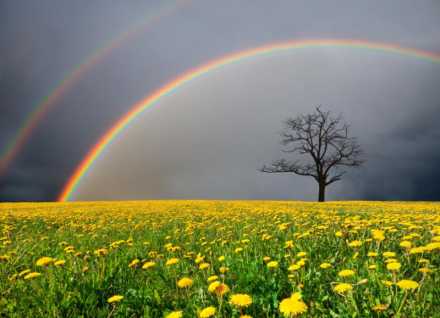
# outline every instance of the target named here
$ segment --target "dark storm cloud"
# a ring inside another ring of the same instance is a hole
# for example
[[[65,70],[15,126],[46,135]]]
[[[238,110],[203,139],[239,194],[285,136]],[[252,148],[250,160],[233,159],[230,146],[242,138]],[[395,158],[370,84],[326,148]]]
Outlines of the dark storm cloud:
[[[436,1],[409,1],[338,1],[337,5],[329,1],[242,1],[238,2],[190,1],[114,51],[93,68],[57,102],[56,106],[42,122],[5,175],[0,178],[0,200],[52,200],[80,160],[97,140],[132,104],[176,75],[194,66],[229,52],[286,39],[319,38],[356,38],[397,43],[402,45],[440,52],[440,4]],[[163,6],[164,1],[129,2],[121,1],[3,1],[0,5],[0,150],[8,143],[29,113],[66,75],[95,50]],[[360,105],[360,114],[371,116],[370,103],[404,105],[401,112],[391,112],[384,108],[374,109],[389,126],[377,125],[378,133],[365,141],[372,156],[365,168],[352,173],[345,182],[332,190],[334,198],[350,197],[357,198],[438,199],[438,169],[435,164],[438,154],[436,145],[438,138],[439,97],[436,85],[439,81],[439,66],[424,62],[413,67],[418,80],[406,81],[401,76],[413,76],[404,66],[408,62],[403,62],[394,67],[389,62],[383,66],[389,68],[387,86],[371,89],[348,82],[336,96],[329,96],[324,100],[301,98],[296,102],[329,104],[343,111],[361,134],[365,126],[359,118],[351,114],[347,101]],[[272,178],[259,175],[261,186],[250,187],[255,178],[244,173],[236,182],[240,187],[225,189],[230,182],[222,169],[242,174],[236,160],[213,153],[197,157],[185,148],[197,148],[205,142],[194,134],[177,146],[171,143],[171,147],[181,151],[178,161],[171,150],[165,155],[152,155],[137,160],[152,168],[140,174],[152,181],[143,185],[147,197],[183,197],[194,192],[206,197],[233,197],[236,192],[250,198],[271,197],[276,198],[293,197],[313,199],[314,185],[304,180],[306,191],[295,194],[282,189],[294,185],[289,177]],[[253,164],[262,162],[278,152],[276,135],[281,117],[288,111],[269,121],[254,117],[270,136],[246,148],[249,154],[256,146],[266,149]],[[149,133],[147,140],[157,152],[167,130],[165,126],[157,131],[143,127],[138,138]],[[352,63],[353,72],[365,72],[364,78],[378,76],[378,68]],[[241,162],[246,161],[246,151],[240,150],[235,137],[222,151],[239,153]],[[289,88],[287,84],[279,96],[270,96],[270,104],[282,103],[288,98]],[[208,122],[212,112],[202,112],[206,118],[200,119],[192,113],[188,123]],[[188,93],[186,107],[204,100]],[[381,98],[388,90],[396,91],[393,102]],[[262,94],[246,89],[246,76],[238,88],[249,94]],[[174,114],[161,109],[164,126]],[[331,60],[343,69],[345,56],[341,53],[340,59]],[[140,173],[127,173],[124,179],[128,183]],[[317,60],[314,73],[327,66]],[[130,148],[126,156],[137,157],[136,151]],[[378,60],[365,58],[362,62],[375,64]],[[223,91],[225,104],[229,93],[234,97],[234,92]],[[128,199],[140,194],[123,192]],[[106,189],[106,197],[110,197],[115,189]],[[236,112],[252,111],[249,105]],[[204,134],[209,134],[210,125],[206,124]],[[192,187],[181,180],[193,180]],[[368,93],[378,94],[372,101]],[[195,164],[184,165],[185,159]],[[167,170],[160,169],[165,161]],[[274,70],[267,69],[268,77]],[[125,164],[121,156],[119,164]]]

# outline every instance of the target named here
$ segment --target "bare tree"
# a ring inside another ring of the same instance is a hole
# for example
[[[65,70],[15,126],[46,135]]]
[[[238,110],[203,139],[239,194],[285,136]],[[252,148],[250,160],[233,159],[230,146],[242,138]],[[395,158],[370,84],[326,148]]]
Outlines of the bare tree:
[[[346,172],[344,167],[356,167],[361,165],[364,161],[362,157],[363,152],[357,142],[356,138],[349,136],[349,125],[346,123],[341,114],[335,117],[328,111],[324,111],[318,106],[313,113],[300,115],[295,118],[290,118],[285,121],[285,127],[281,134],[282,139],[281,143],[285,148],[282,152],[289,153],[295,153],[300,155],[302,158],[294,161],[289,161],[283,158],[275,161],[268,166],[263,166],[260,171],[268,173],[293,173],[302,176],[309,176],[314,178],[317,182],[319,186],[318,202],[325,202],[325,191],[327,186],[341,179]]]

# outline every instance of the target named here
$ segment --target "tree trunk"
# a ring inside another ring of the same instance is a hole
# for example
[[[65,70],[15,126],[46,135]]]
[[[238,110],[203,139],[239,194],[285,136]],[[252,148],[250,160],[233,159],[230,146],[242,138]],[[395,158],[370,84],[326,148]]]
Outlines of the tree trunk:
[[[325,186],[326,188],[325,182],[319,182],[319,193],[318,202],[324,202],[325,200]]]

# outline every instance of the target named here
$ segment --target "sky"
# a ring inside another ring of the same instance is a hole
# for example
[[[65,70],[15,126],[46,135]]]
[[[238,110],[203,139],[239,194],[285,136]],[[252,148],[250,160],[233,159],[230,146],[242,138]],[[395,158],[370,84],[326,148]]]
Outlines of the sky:
[[[342,113],[365,151],[367,160],[363,167],[350,171],[343,180],[329,187],[327,199],[422,200],[440,200],[440,148],[438,144],[440,129],[436,119],[440,117],[440,64],[402,55],[350,48],[330,47],[287,51],[249,59],[211,72],[181,87],[136,118],[103,153],[80,183],[72,200],[143,199],[166,198],[275,199],[315,200],[317,188],[313,180],[289,174],[277,175],[259,173],[257,169],[282,155],[278,137],[283,119],[308,112],[318,105],[336,113]],[[309,39],[359,39],[389,43],[440,53],[440,3],[436,1],[337,1],[337,5],[332,1],[131,1],[11,1],[0,2],[0,151],[4,151],[29,116],[62,81],[101,48],[121,39],[121,34],[131,34],[82,73],[78,80],[65,90],[39,122],[14,159],[0,176],[0,201],[55,201],[64,185],[87,153],[105,132],[138,101],[187,70],[227,54],[276,42]]]

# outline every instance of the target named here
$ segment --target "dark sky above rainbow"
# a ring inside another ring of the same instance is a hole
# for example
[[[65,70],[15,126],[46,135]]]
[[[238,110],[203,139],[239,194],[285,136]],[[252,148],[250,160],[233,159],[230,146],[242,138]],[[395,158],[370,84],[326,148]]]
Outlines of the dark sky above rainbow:
[[[437,122],[440,115],[440,2],[436,1],[330,1],[212,1],[198,0],[128,2],[124,1],[10,1],[0,2],[0,201],[31,201],[181,198],[258,199],[316,199],[316,188],[312,180],[290,175],[265,175],[256,171],[260,166],[281,155],[278,134],[283,119],[308,111],[318,105],[344,114],[367,153],[367,162],[363,168],[350,172],[343,181],[329,188],[328,199],[440,200],[440,126]]]

